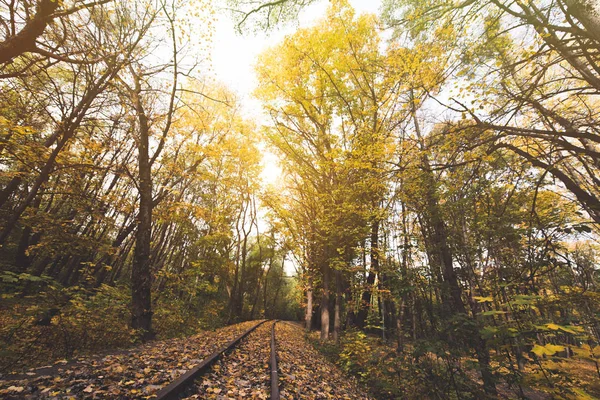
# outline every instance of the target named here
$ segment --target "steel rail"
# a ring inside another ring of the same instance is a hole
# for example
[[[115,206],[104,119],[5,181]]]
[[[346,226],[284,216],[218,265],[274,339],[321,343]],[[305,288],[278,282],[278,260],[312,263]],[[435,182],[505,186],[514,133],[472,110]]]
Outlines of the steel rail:
[[[270,370],[271,368],[271,400],[280,400],[279,383],[277,365],[276,343],[275,338],[275,326],[278,321],[275,321],[272,326],[271,339]]]
[[[179,377],[156,393],[156,400],[170,400],[177,399],[179,395],[183,392],[201,375],[209,369],[211,365],[223,355],[232,349],[244,338],[261,325],[268,321],[265,320],[260,322],[246,331],[238,337],[232,340],[224,346],[207,357],[199,364],[184,374]]]

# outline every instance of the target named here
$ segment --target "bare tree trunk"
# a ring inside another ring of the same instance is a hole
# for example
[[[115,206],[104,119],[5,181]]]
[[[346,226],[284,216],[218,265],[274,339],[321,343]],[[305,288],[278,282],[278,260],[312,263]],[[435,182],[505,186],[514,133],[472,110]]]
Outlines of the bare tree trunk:
[[[259,268],[260,272],[257,281],[255,293],[254,298],[251,309],[250,316],[250,320],[254,319],[255,310],[259,299],[261,285],[263,285],[263,280],[265,276],[265,272],[262,267],[262,256],[263,258],[262,247],[260,241],[260,233],[259,229],[258,224],[255,219],[256,232],[257,238],[257,244],[259,248]],[[255,198],[253,202],[254,211],[254,215],[258,215]],[[273,257],[270,257],[269,265],[271,265]],[[285,254],[282,261],[282,266],[285,259]]]
[[[236,234],[236,238],[237,238],[235,247],[236,247],[235,259],[234,263],[235,265],[234,280],[230,295],[229,302],[229,310],[228,323],[232,322],[235,312],[237,308],[236,303],[238,297],[237,293],[239,289],[240,262],[241,260],[240,253],[241,255],[241,238],[240,223],[242,227],[245,223],[246,209],[243,204],[243,197],[242,199],[242,203],[239,210],[236,221],[235,226]]]
[[[323,341],[328,340],[329,336],[330,319],[329,312],[329,295],[330,297],[329,288],[329,283],[330,279],[329,266],[327,261],[325,261],[322,268],[323,272],[323,284],[321,300],[320,308],[321,318],[321,332],[320,339]]]
[[[312,279],[308,277],[308,286],[306,294],[307,299],[305,317],[305,328],[307,332],[310,332],[312,325],[313,303],[313,294]]]
[[[273,265],[273,257],[270,257],[269,267],[265,273],[263,289],[263,315],[266,319],[267,317],[268,300],[267,297],[268,281],[268,277]]]
[[[397,351],[399,352],[403,351],[404,342],[402,326],[402,320],[404,315],[405,307],[405,300],[403,295],[400,301],[396,318],[396,333],[397,347]]]
[[[140,98],[141,89],[139,76],[135,76],[135,87],[132,93],[132,99],[135,106],[139,124],[138,158],[139,188],[140,199],[139,203],[138,224],[131,276],[132,300],[132,317],[131,324],[132,328],[142,330],[142,337],[145,341],[154,335],[152,331],[151,288],[151,275],[150,264],[152,211],[153,207],[152,200],[152,187],[151,166],[149,154],[149,129],[148,120]]]
[[[371,264],[365,288],[362,294],[358,312],[356,318],[356,326],[362,329],[365,327],[365,322],[367,318],[370,306],[373,287],[376,275],[379,268],[379,251],[378,247],[379,237],[379,220],[375,219],[372,223],[371,232],[371,253],[370,251]]]
[[[339,338],[341,326],[341,308],[342,296],[341,279],[341,275],[340,271],[336,269],[335,274],[336,294],[334,312],[334,325],[333,338],[336,343],[339,341]]]

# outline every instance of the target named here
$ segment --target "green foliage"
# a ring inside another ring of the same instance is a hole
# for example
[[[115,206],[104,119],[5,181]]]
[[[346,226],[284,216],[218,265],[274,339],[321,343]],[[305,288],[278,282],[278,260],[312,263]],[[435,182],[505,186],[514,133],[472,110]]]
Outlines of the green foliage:
[[[155,328],[160,339],[192,335],[204,329],[212,329],[225,325],[221,311],[222,305],[216,303],[208,304],[202,308],[190,307],[189,303],[178,298],[160,299],[156,305],[155,318]]]
[[[31,287],[32,284],[35,287],[44,287],[52,281],[51,277],[43,276],[37,276],[26,273],[16,273],[7,270],[5,271],[0,271],[0,287],[3,293],[2,297],[5,298],[14,297],[14,293],[24,290],[25,287]]]
[[[0,309],[0,341],[1,355],[0,370],[4,372],[29,367],[44,365],[56,360],[129,347],[139,342],[139,333],[129,327],[130,311],[130,291],[128,287],[102,285],[95,290],[79,286],[63,287],[48,277],[33,277],[27,274],[17,274],[5,271],[0,275],[3,298]],[[192,335],[203,329],[211,329],[222,326],[224,322],[219,312],[220,304],[208,303],[201,309],[193,307],[176,297],[171,296],[166,298],[159,298],[155,308],[157,333],[159,338],[165,338]]]
[[[345,372],[358,378],[359,382],[367,386],[374,398],[401,399],[442,398],[447,399],[475,399],[482,395],[479,386],[462,372],[457,359],[450,356],[448,347],[441,341],[421,341],[412,349],[400,352],[384,341],[356,330],[348,330],[343,333],[338,344],[312,340],[312,344]]]
[[[2,363],[0,367],[3,371],[15,370],[21,367],[46,364],[50,361],[82,354],[129,346],[136,341],[136,333],[128,328],[129,310],[129,297],[127,288],[103,285],[96,290],[92,291],[76,286],[67,288],[63,288],[48,279],[42,290],[25,296],[19,295],[3,302],[0,312],[1,325],[0,334],[0,342],[3,353]]]
[[[369,367],[373,362],[374,352],[364,332],[351,330],[344,333],[344,334],[340,341],[340,350],[338,363],[345,372],[362,377],[363,378],[367,376]]]

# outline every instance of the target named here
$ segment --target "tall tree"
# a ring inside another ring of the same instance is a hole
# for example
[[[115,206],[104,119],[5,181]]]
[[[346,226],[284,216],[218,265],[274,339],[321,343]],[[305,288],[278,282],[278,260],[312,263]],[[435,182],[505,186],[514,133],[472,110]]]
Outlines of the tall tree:
[[[383,180],[386,159],[391,155],[392,142],[390,138],[396,121],[398,91],[380,52],[380,40],[376,31],[376,19],[372,16],[356,17],[346,2],[338,1],[330,7],[327,17],[317,27],[301,30],[287,39],[277,50],[265,56],[258,68],[262,86],[259,94],[266,102],[266,106],[273,119],[273,125],[268,134],[269,141],[286,157],[285,165],[294,177],[291,182],[295,197],[310,198],[300,193],[314,192],[319,200],[316,207],[307,206],[315,215],[311,227],[304,230],[312,233],[315,242],[310,251],[315,270],[319,272],[321,291],[321,331],[323,340],[328,337],[330,305],[330,292],[341,289],[342,285],[331,284],[332,279],[340,280],[345,273],[339,269],[352,258],[351,252],[338,250],[356,248],[371,226],[373,264],[367,283],[373,285],[377,264],[377,226],[382,213],[381,208],[386,190]],[[334,320],[338,319],[334,326],[339,326],[339,308],[336,303]],[[359,314],[364,321],[367,303]],[[365,288],[368,297],[371,289]]]

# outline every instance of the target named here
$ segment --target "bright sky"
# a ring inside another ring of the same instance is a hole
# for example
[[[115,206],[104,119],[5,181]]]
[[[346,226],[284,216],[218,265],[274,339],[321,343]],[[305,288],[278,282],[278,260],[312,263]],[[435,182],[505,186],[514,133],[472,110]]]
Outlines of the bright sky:
[[[263,33],[238,35],[235,31],[233,22],[228,15],[223,14],[218,19],[213,40],[214,46],[212,53],[213,70],[217,80],[222,81],[231,89],[237,92],[244,107],[245,112],[256,118],[260,118],[261,112],[260,102],[252,98],[252,93],[256,87],[257,81],[254,71],[254,64],[259,54],[278,43],[287,35],[293,33],[297,28],[298,24],[290,24],[268,34]],[[321,0],[304,10],[300,15],[299,26],[304,27],[312,25],[324,15],[329,2],[325,0]],[[268,184],[276,183],[280,173],[275,156],[267,151],[263,151],[263,181]],[[381,0],[350,0],[351,4],[358,13],[377,13],[381,4]]]
[[[262,33],[255,35],[249,34],[239,35],[235,33],[234,25],[228,15],[221,15],[217,23],[214,39],[214,47],[212,55],[214,71],[218,79],[243,96],[250,96],[256,84],[256,80],[253,68],[254,62],[259,54],[282,40],[286,35],[295,32],[297,24],[291,24],[269,34]],[[315,23],[320,17],[324,15],[329,2],[325,0],[321,0],[304,10],[301,15],[299,23],[301,27],[309,26]],[[350,0],[351,4],[358,13],[377,13],[381,3],[381,0]],[[255,102],[251,107],[259,107]]]

